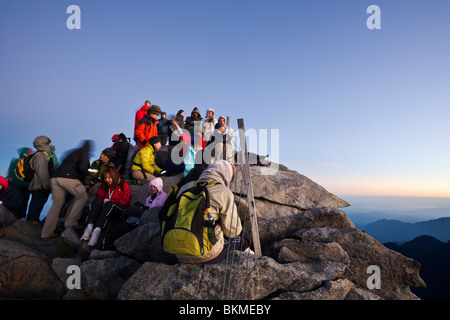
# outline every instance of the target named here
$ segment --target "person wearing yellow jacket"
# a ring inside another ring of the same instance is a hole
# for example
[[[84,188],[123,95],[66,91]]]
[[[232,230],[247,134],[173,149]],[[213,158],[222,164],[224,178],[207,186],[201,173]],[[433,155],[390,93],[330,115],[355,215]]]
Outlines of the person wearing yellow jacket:
[[[163,170],[156,165],[156,154],[159,150],[161,146],[161,140],[159,136],[155,136],[149,139],[149,144],[138,152],[135,157],[133,163],[131,170],[132,170],[132,176],[136,181],[136,183],[142,185],[147,182],[153,179],[160,174]]]

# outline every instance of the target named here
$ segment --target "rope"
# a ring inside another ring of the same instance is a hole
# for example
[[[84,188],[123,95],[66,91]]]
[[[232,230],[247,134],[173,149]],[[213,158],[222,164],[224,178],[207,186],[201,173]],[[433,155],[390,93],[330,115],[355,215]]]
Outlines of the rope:
[[[234,287],[234,291],[235,292],[231,293],[231,283],[233,272],[235,268],[235,260],[236,254],[235,249],[231,250],[231,244],[233,243],[229,242],[224,275],[222,295],[222,300],[229,300],[231,295],[231,299],[237,299],[240,277],[240,273],[242,268],[238,268],[236,273],[236,277]],[[247,211],[246,219],[244,219],[242,227],[242,235],[240,247],[241,252],[243,248],[243,239],[246,232],[247,224],[247,219],[251,219],[250,218],[248,208]],[[251,255],[248,251],[245,260],[246,262],[245,275],[249,274],[250,265],[249,260],[250,262]],[[236,218],[236,226],[240,218],[239,215],[241,208],[241,202],[240,200],[237,207]],[[244,179],[242,179],[240,184],[239,199],[242,199]],[[236,166],[236,177],[240,171],[243,175],[243,164]],[[232,216],[230,220],[230,231],[234,218],[234,212],[236,206],[233,206]],[[242,299],[246,299],[247,291],[247,284],[244,284],[243,297]],[[233,193],[236,197],[237,193],[237,179],[235,179],[234,184],[235,188]],[[252,244],[253,237],[249,237],[249,248],[251,248]],[[238,236],[236,228],[234,236],[230,234],[230,239]],[[230,251],[233,251],[232,255],[230,255]],[[228,276],[228,284],[227,281],[227,274]],[[255,254],[253,258],[256,259]],[[246,277],[244,275],[244,282]]]

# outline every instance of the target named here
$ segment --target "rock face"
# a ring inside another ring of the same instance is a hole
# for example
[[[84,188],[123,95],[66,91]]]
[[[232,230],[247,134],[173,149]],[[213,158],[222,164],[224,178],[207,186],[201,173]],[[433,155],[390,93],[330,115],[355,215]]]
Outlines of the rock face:
[[[79,240],[80,232],[70,228],[65,230],[59,239],[46,242],[39,240],[40,228],[18,221],[6,228],[4,237],[0,239],[0,298],[25,299],[170,299],[276,299],[280,300],[381,299],[417,299],[410,291],[410,286],[426,286],[419,275],[420,264],[384,247],[381,243],[356,228],[342,209],[350,205],[309,179],[280,165],[275,175],[265,175],[267,167],[251,167],[261,246],[264,255],[260,257],[242,252],[232,252],[226,260],[216,265],[194,265],[177,263],[172,256],[162,251],[160,243],[160,227],[157,217],[160,207],[145,211],[137,227],[114,242],[115,250],[109,251],[93,250]],[[242,176],[239,172],[232,186],[241,219],[247,221],[247,206],[246,191],[241,190]],[[132,201],[144,202],[149,193],[148,186],[131,185]],[[372,274],[370,266],[378,266],[380,288],[374,288],[369,284],[377,274]],[[182,177],[180,176],[164,178],[166,191]],[[70,285],[76,274],[79,269],[79,288]],[[246,227],[245,235],[251,240],[251,231]]]

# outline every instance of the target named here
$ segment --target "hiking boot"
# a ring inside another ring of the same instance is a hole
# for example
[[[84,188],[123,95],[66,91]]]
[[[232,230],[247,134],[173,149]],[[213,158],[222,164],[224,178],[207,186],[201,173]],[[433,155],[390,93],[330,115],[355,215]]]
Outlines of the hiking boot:
[[[79,239],[82,241],[88,241],[90,238],[92,231],[93,231],[92,226],[93,225],[88,225],[85,230],[81,238]]]
[[[40,221],[36,220],[26,220],[28,224],[35,226],[43,226],[44,223]]]
[[[98,242],[101,231],[101,229],[100,228],[96,228],[92,233],[92,234],[88,243],[88,246],[94,247],[97,243]]]

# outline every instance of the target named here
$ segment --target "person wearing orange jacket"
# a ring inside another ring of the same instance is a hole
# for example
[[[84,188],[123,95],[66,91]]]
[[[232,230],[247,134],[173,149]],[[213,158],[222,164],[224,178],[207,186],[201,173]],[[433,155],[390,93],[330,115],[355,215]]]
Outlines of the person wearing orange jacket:
[[[149,139],[155,136],[158,136],[157,126],[159,122],[157,119],[161,112],[161,109],[156,105],[152,105],[148,110],[146,115],[139,122],[135,133],[137,150],[140,150],[145,147],[149,144]]]
[[[151,102],[148,100],[146,100],[143,106],[136,112],[135,117],[134,132],[136,132],[138,125],[141,119],[144,118],[147,113],[147,112],[151,105]],[[134,135],[133,139],[136,141],[137,141],[137,137]]]

